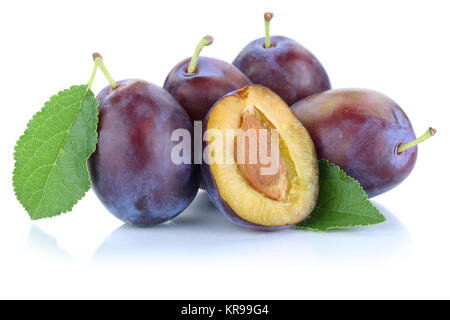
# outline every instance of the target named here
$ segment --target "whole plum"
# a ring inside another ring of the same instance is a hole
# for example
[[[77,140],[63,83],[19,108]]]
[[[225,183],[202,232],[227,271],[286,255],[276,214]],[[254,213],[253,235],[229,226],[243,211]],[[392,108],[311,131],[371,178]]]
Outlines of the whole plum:
[[[268,28],[269,22],[272,17],[271,13],[265,13],[266,29],[266,37],[257,39],[249,43],[238,55],[233,62],[233,65],[243,72],[253,83],[263,85],[269,88],[279,95],[288,105],[290,105],[310,95],[327,90],[331,88],[330,82],[327,74],[324,68],[317,58],[308,50],[292,39],[282,36],[269,36]]]
[[[307,129],[313,139],[317,152],[318,158],[324,158],[340,166],[349,175],[359,181],[370,198],[394,188],[408,176],[412,170],[416,161],[418,151],[416,144],[424,140],[435,133],[435,129],[430,128],[425,135],[417,139],[410,121],[404,111],[390,98],[376,91],[364,89],[338,89],[323,92],[309,97],[300,101],[292,106],[293,111]]]
[[[107,86],[98,94],[99,108],[98,141],[97,149],[88,162],[94,191],[108,210],[122,221],[139,226],[147,226],[164,222],[173,218],[186,208],[194,198],[198,190],[199,182],[198,166],[191,164],[174,164],[171,159],[172,146],[176,143],[171,141],[171,134],[176,129],[186,129],[192,134],[193,126],[186,112],[167,91],[143,80],[130,79],[118,81],[116,87]]]
[[[211,36],[205,36],[197,47],[193,57],[185,59],[176,65],[169,73],[164,83],[163,87],[180,103],[190,116],[192,121],[202,121],[214,103],[226,94],[230,92],[251,84],[251,81],[240,71],[234,66],[224,61],[215,58],[207,57],[199,57],[200,51],[203,47],[212,44],[213,40]]]

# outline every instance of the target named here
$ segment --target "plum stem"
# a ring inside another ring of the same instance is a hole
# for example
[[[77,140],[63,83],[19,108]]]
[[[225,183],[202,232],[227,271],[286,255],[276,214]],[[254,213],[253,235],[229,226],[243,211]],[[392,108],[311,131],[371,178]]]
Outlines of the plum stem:
[[[97,64],[95,64],[91,76],[87,85],[87,89],[90,90],[94,79],[98,68]]]
[[[270,34],[270,22],[273,17],[273,13],[269,12],[267,12],[264,14],[265,26],[265,48],[269,48],[271,47]]]
[[[415,146],[431,137],[436,134],[437,130],[433,128],[430,127],[423,135],[416,139],[408,143],[404,144],[402,144],[398,147],[397,152],[399,154],[404,151]]]
[[[111,75],[104,64],[102,56],[98,53],[94,53],[93,55],[93,59],[95,63],[95,64],[103,73],[105,77],[113,89],[117,87],[117,84],[113,79]]]
[[[203,37],[197,46],[192,57],[188,68],[187,73],[190,74],[194,73],[196,69],[196,65],[201,51],[203,47],[211,45],[213,42],[213,37],[208,35],[204,37]]]

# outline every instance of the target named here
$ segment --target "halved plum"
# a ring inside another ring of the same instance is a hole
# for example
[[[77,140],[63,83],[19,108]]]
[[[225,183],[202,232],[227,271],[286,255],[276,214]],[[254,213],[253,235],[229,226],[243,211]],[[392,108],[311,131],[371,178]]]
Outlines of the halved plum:
[[[202,176],[211,199],[218,209],[230,220],[243,226],[266,230],[280,229],[304,220],[314,208],[318,194],[318,163],[313,143],[307,131],[285,102],[271,90],[261,85],[252,85],[230,93],[216,103],[206,117],[203,124],[204,134],[204,162],[202,166]],[[260,136],[266,133],[266,146]],[[253,137],[258,148],[251,148]],[[262,156],[267,154],[270,162]],[[228,143],[231,137],[233,143]],[[276,168],[270,172],[269,168]]]

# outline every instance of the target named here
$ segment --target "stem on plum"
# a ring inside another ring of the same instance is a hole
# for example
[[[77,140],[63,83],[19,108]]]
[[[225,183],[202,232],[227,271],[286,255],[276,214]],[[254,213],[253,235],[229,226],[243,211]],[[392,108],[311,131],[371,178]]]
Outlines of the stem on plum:
[[[265,48],[269,48],[271,47],[270,34],[270,22],[273,17],[273,13],[269,12],[267,12],[264,14],[265,26]]]
[[[93,57],[96,67],[97,65],[99,69],[100,68],[106,78],[113,89],[117,87],[117,83],[115,82],[104,64],[102,56],[99,53],[95,53],[94,52]]]
[[[213,37],[208,35],[204,37],[203,37],[201,41],[198,44],[191,59],[187,72],[189,74],[195,73],[197,61],[199,57],[200,53],[203,48],[203,47],[211,45],[213,42]]]
[[[437,130],[433,128],[430,127],[422,136],[408,143],[404,144],[402,144],[398,147],[397,152],[399,154],[404,151],[415,146],[431,137],[436,134]]]

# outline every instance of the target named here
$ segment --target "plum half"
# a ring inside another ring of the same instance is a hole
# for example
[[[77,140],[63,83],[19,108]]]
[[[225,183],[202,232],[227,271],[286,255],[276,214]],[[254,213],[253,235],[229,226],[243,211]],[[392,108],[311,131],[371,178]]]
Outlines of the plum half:
[[[98,144],[96,150],[88,162],[94,191],[107,209],[118,218],[127,223],[139,226],[148,226],[164,222],[173,218],[186,208],[194,198],[198,190],[199,182],[198,166],[183,163],[175,164],[171,159],[172,147],[177,143],[170,140],[172,132],[177,129],[186,129],[193,135],[193,126],[186,112],[167,91],[143,80],[130,79],[118,81],[115,87],[107,86],[97,96],[99,104]]]
[[[338,165],[349,175],[359,181],[370,198],[392,189],[400,183],[409,175],[413,168],[417,157],[417,139],[412,126],[405,112],[390,98],[376,91],[364,89],[337,89],[320,93],[309,97],[293,105],[292,109],[311,135],[316,147],[318,157],[326,159]],[[421,140],[434,134],[435,130],[430,128]]]
[[[200,52],[203,47],[212,44],[213,40],[212,36],[206,36],[199,43],[192,58],[187,58],[176,65],[169,73],[164,83],[163,87],[180,103],[190,116],[192,121],[202,121],[214,103],[226,94],[230,92],[251,84],[250,80],[240,71],[232,65],[224,61],[215,58],[207,57],[199,57]]]
[[[266,31],[266,37],[257,39],[249,43],[238,55],[235,59],[232,64],[244,73],[253,83],[263,85],[269,88],[279,95],[288,105],[290,105],[310,95],[327,90],[331,88],[330,82],[327,74],[324,68],[317,58],[308,50],[292,39],[282,36],[269,36],[269,23],[273,15],[270,13],[265,13]]]
[[[230,220],[242,226],[266,230],[281,229],[301,221],[309,216],[315,205],[318,194],[318,164],[313,143],[308,133],[301,123],[283,100],[271,90],[261,85],[252,85],[226,95],[214,105],[203,122],[204,138],[204,162],[202,166],[202,176],[211,199],[218,209]],[[260,138],[265,135],[265,139]]]

